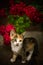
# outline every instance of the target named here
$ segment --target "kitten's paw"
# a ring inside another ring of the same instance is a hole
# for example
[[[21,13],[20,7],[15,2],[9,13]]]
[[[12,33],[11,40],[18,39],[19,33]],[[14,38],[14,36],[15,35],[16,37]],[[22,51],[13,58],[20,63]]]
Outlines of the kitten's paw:
[[[29,61],[30,61],[30,58],[28,56],[26,60]]]
[[[15,61],[12,57],[10,60],[12,63],[15,62]]]
[[[26,61],[22,61],[22,63],[26,63]]]
[[[28,61],[29,59],[30,58],[25,59]]]

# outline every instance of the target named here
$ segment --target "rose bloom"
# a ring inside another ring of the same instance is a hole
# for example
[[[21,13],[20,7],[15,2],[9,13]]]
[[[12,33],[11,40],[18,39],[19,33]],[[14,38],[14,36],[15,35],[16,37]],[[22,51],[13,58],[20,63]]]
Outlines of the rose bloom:
[[[13,28],[15,31],[15,27],[11,24],[8,24],[6,27],[6,32],[10,33],[10,32]]]
[[[35,22],[39,22],[40,21],[39,14],[38,10],[34,7],[32,6],[28,6],[24,8],[24,11],[29,18],[33,21]]]
[[[22,2],[18,3],[20,4],[16,4],[10,7],[10,9],[9,13],[15,15],[19,15],[20,16],[24,15],[24,10],[25,4]]]
[[[6,25],[8,26],[1,25],[0,28],[0,34],[3,35],[4,39],[4,43],[5,45],[9,45],[10,41],[10,36],[9,35],[11,30],[14,29],[15,31],[15,27],[11,24]]]
[[[29,16],[31,20],[33,18],[36,12],[36,8],[32,6],[28,6],[24,8],[24,12],[25,12],[27,16]]]
[[[10,43],[10,37],[8,33],[6,33],[3,35],[4,39],[4,43],[5,45],[9,45]]]

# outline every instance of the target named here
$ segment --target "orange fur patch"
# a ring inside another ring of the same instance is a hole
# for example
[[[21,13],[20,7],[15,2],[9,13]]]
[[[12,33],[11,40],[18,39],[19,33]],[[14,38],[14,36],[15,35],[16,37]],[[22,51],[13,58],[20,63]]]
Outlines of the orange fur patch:
[[[30,50],[34,48],[34,43],[30,43],[28,44],[27,44],[26,48],[27,46],[27,50]]]

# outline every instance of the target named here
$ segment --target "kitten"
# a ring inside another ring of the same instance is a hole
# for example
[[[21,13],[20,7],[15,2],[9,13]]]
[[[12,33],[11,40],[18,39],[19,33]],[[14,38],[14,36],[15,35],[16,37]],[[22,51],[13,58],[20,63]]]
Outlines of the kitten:
[[[23,36],[18,34],[14,32],[14,31],[13,29],[10,33],[11,45],[11,49],[13,53],[13,56],[10,61],[13,62],[15,62],[16,59],[18,55],[18,53],[19,55],[22,48],[23,38]]]
[[[11,49],[13,52],[13,56],[10,61],[13,62],[15,62],[18,55],[21,55],[22,57],[22,63],[26,63],[24,62],[32,60],[31,59],[33,54],[36,41],[34,38],[24,38],[22,34],[18,34],[16,33],[12,30],[10,34],[11,42]]]

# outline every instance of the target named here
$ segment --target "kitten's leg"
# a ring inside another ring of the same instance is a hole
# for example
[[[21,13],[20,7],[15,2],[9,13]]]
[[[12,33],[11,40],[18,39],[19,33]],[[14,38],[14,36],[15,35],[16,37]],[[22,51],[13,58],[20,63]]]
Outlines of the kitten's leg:
[[[24,60],[22,60],[22,63],[26,63],[26,61]]]
[[[22,63],[26,63],[26,55],[23,51],[22,56]]]
[[[30,61],[31,58],[33,53],[33,51],[32,49],[29,53],[29,55],[28,55],[26,60],[29,61]]]
[[[16,60],[17,55],[13,54],[13,56],[10,60],[11,62],[15,62]]]

